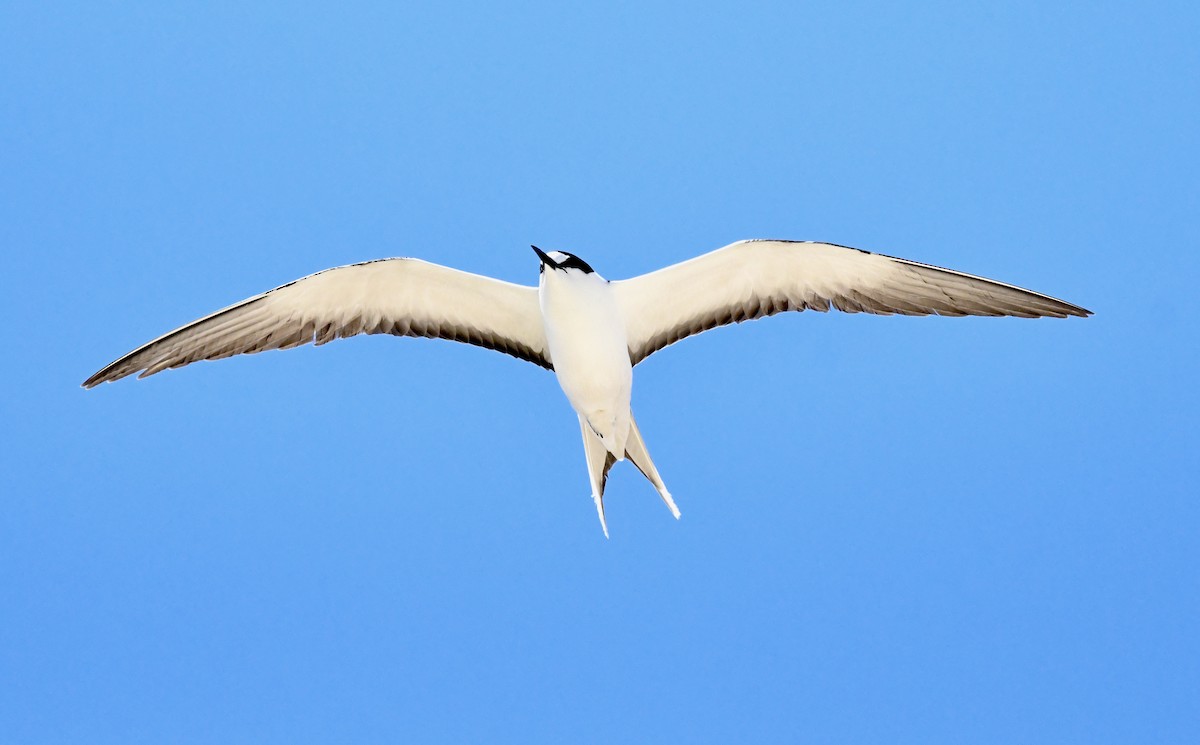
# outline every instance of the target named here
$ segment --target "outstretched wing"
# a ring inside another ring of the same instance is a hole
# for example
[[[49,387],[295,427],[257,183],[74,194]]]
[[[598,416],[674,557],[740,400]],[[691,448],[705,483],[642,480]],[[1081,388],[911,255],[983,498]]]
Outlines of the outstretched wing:
[[[626,323],[630,357],[634,365],[656,351],[684,338],[718,326],[745,321],[785,311],[828,310],[831,306],[843,312],[912,315],[1052,317],[1089,316],[1090,311],[1051,297],[973,275],[833,244],[772,240],[741,241],[696,258],[642,276],[612,283]]]
[[[429,337],[465,342],[502,352],[552,370],[541,320],[536,288],[521,286],[409,258],[396,258],[372,261],[325,270],[248,299],[193,322],[148,343],[103,368],[83,383],[86,388],[141,372],[140,378],[200,360],[220,359],[238,354],[290,348],[314,342],[318,345],[353,335],[386,333],[401,336]]]

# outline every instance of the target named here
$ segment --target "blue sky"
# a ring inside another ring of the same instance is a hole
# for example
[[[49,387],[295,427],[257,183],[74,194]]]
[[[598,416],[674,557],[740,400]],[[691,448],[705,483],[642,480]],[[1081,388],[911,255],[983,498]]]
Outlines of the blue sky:
[[[1200,738],[1200,524],[1194,305],[1197,247],[1200,15],[1190,3],[469,4],[14,3],[0,9],[0,301],[7,319],[0,528],[0,733],[20,743],[527,742],[1186,742]],[[799,313],[715,331],[657,354],[637,369],[633,406],[658,466],[684,513],[678,524],[629,465],[609,481],[609,542],[595,524],[575,417],[549,373],[490,352],[444,342],[376,337],[205,364],[84,392],[78,383],[108,361],[176,325],[316,269],[403,254],[524,283],[537,281],[531,244],[578,253],[609,278],[632,276],[749,236],[828,240],[974,272],[1062,297],[1096,311],[1089,320],[895,318]]]

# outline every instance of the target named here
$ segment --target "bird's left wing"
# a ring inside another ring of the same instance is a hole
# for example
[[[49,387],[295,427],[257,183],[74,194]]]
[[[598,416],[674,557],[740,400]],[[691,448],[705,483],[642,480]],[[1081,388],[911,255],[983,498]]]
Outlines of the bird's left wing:
[[[767,240],[741,241],[693,259],[634,278],[612,283],[626,326],[630,357],[634,365],[658,350],[681,339],[712,328],[791,310],[828,310],[831,306],[845,312],[914,315],[1056,317],[1091,315],[1086,309],[1039,293],[965,273],[827,243]]]
[[[193,322],[148,343],[103,368],[83,383],[86,389],[139,372],[141,377],[201,360],[210,360],[271,349],[286,349],[313,342],[319,344],[354,335],[386,333],[401,336],[440,338],[487,347],[552,369],[538,305],[537,290],[409,258],[393,258],[343,266],[319,272],[248,299]]]

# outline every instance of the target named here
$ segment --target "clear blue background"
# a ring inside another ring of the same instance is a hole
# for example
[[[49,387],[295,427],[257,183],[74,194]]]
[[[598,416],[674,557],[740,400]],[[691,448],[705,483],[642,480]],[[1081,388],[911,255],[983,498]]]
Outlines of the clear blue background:
[[[6,3],[0,13],[0,235],[5,332],[0,547],[0,740],[7,743],[588,742],[1200,742],[1196,307],[1200,26],[1194,3],[1034,3],[467,4]],[[1091,320],[1037,321],[794,314],[713,332],[663,351],[638,368],[633,403],[654,457],[684,512],[677,524],[631,466],[618,467],[609,485],[610,542],[595,523],[575,418],[549,373],[500,355],[447,342],[373,337],[205,364],[84,392],[80,380],[138,344],[216,308],[326,266],[403,254],[524,283],[537,280],[530,243],[579,253],[609,278],[632,276],[748,236],[829,240],[983,274],[1059,296],[1097,311]]]

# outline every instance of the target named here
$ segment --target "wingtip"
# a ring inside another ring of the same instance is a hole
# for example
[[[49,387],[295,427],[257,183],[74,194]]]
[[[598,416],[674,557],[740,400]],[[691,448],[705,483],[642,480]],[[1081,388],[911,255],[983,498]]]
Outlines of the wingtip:
[[[1094,315],[1094,312],[1086,308],[1061,300],[1053,299],[1060,304],[1063,317],[1075,317],[1086,318]]]

